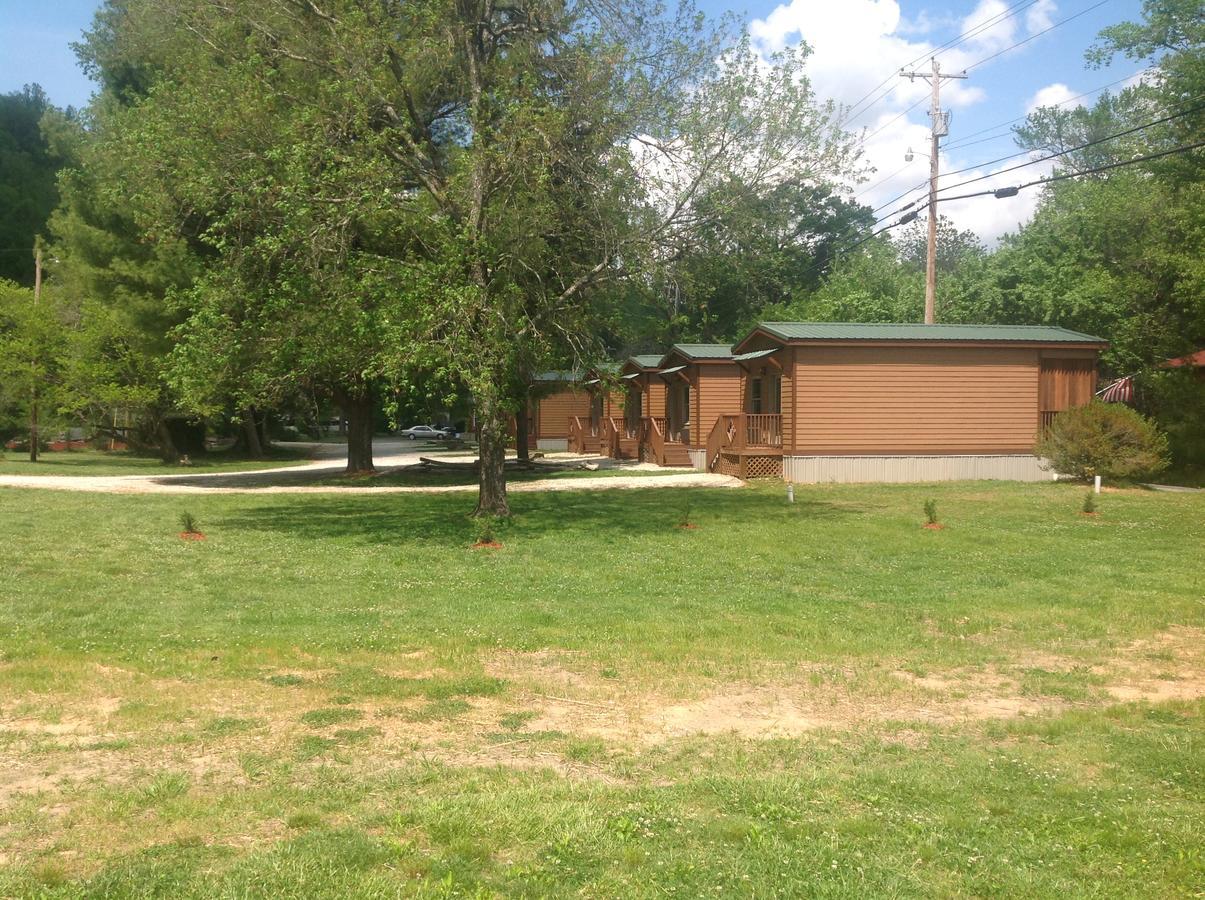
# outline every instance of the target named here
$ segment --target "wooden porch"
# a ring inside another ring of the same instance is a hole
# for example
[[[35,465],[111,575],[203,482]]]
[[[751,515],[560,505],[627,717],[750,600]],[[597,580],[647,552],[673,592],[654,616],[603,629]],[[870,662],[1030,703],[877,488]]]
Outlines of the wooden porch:
[[[663,466],[691,466],[691,460],[687,447],[689,439],[689,430],[685,427],[673,427],[666,416],[651,416],[642,418],[640,449],[640,460]]]
[[[610,416],[602,419],[600,433],[600,454],[611,458],[637,460],[641,458],[641,449],[643,441],[643,419],[632,422],[621,416]]]
[[[705,459],[707,471],[736,476],[744,480],[755,478],[781,478],[783,473],[782,464],[783,447],[781,414],[739,413],[720,415],[708,436]]]
[[[598,454],[602,445],[601,434],[601,420],[596,421],[588,416],[570,416],[568,424],[568,448],[569,452],[581,454]]]

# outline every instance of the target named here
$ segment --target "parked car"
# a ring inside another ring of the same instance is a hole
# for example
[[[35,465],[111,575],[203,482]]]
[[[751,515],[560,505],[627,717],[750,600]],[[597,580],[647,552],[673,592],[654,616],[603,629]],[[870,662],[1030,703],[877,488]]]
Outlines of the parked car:
[[[399,434],[406,437],[411,440],[446,440],[449,436],[447,432],[427,425],[418,425],[402,430]]]

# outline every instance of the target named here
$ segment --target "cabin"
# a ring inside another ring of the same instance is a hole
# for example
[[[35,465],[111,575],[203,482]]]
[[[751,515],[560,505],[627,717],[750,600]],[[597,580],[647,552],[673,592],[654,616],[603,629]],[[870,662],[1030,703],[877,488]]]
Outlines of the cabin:
[[[612,455],[603,451],[614,444],[617,422],[623,418],[623,393],[614,387],[614,380],[620,366],[613,363],[604,363],[590,370],[581,384],[587,398],[584,411],[576,412],[567,419],[566,425],[568,436],[567,449],[575,453]]]
[[[646,441],[646,417],[664,417],[666,391],[664,381],[656,375],[662,358],[660,354],[630,356],[618,369],[620,385],[617,398],[609,405],[613,415],[604,417],[599,450],[601,455],[619,459],[643,460]]]
[[[655,375],[662,383],[664,411],[645,414],[641,459],[664,466],[692,466],[705,469],[705,442],[711,426],[721,413],[739,407],[741,370],[733,361],[731,344],[675,344],[659,362]]]
[[[691,446],[704,448],[696,467],[743,477],[782,477],[791,482],[903,482],[972,479],[1040,480],[1052,477],[1033,453],[1036,440],[1057,412],[1090,402],[1096,386],[1098,356],[1108,344],[1100,338],[1052,326],[1010,326],[765,322],[737,344],[725,362],[737,371],[734,390],[712,394],[725,408],[710,405],[694,421],[710,424],[707,432],[690,434]]]
[[[570,434],[570,423],[573,419],[589,415],[592,395],[584,383],[580,372],[564,371],[548,371],[536,375],[532,380],[528,410],[528,444],[538,450],[553,452],[562,452],[568,449]]]

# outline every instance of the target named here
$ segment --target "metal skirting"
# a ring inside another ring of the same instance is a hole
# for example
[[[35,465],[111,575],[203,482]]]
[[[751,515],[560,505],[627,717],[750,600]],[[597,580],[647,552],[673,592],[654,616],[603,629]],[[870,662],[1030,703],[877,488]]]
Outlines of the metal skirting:
[[[541,450],[555,452],[566,452],[568,449],[568,438],[547,438],[545,439],[537,439],[536,444],[536,449]]]
[[[1043,468],[1037,456],[1019,454],[1014,455],[838,456],[783,456],[783,476],[785,480],[800,483],[912,482],[974,480],[1045,481],[1055,477],[1051,471]]]
[[[688,448],[688,452],[692,466],[696,469],[702,471],[706,471],[706,463],[705,461],[706,453],[705,449],[692,449]]]

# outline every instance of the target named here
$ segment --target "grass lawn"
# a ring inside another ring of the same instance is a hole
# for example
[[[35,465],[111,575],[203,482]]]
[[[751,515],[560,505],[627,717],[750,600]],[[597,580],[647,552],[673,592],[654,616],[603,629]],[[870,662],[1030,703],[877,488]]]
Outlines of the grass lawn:
[[[1104,494],[1096,517],[1080,514],[1083,487],[968,483],[924,486],[798,486],[791,506],[782,487],[516,494],[500,551],[474,550],[465,495],[301,495],[111,496],[0,489],[4,602],[0,604],[0,896],[345,897],[1193,896],[1205,890],[1201,824],[1205,819],[1205,613],[1201,577],[1205,495],[1125,491]],[[175,534],[181,510],[194,512],[209,539],[186,543]],[[923,530],[922,502],[933,497],[945,530]],[[677,528],[687,497],[694,529]]]
[[[41,453],[37,463],[30,463],[27,452],[5,451],[0,455],[0,475],[116,476],[133,475],[196,474],[259,470],[306,462],[309,457],[287,449],[273,448],[265,459],[254,460],[224,452],[212,452],[192,460],[191,466],[165,465],[159,457],[139,455],[124,451],[77,450]]]

